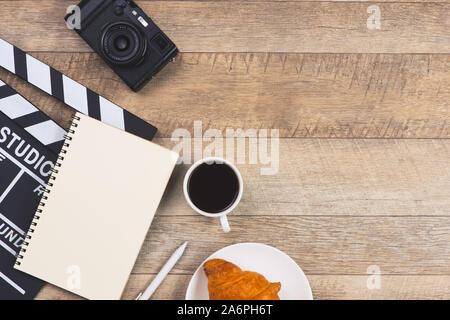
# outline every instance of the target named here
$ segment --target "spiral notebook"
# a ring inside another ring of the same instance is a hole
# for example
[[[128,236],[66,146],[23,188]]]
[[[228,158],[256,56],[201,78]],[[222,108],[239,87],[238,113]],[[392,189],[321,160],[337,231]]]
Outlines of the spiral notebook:
[[[15,268],[88,299],[120,299],[139,252],[170,177],[178,158],[176,153],[131,134],[115,128],[77,112],[46,190],[16,262]]]

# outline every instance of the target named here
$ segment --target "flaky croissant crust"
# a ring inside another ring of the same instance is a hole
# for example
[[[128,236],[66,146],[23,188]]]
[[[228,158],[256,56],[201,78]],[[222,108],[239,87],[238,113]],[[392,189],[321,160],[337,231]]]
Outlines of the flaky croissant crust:
[[[204,265],[204,270],[208,278],[208,285],[210,300],[280,300],[278,294],[281,288],[281,283],[270,283],[265,277],[258,273],[249,271],[243,271],[237,266],[225,260],[219,259],[214,259],[207,261]]]

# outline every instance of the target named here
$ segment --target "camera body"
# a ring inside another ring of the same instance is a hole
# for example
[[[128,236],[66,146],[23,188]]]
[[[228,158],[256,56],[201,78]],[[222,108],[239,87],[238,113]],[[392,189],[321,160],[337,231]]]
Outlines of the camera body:
[[[78,6],[80,10],[81,28],[77,32],[106,62],[123,80],[133,91],[138,91],[170,61],[179,53],[176,46],[148,16],[131,0],[82,0]],[[70,18],[69,14],[66,19]]]

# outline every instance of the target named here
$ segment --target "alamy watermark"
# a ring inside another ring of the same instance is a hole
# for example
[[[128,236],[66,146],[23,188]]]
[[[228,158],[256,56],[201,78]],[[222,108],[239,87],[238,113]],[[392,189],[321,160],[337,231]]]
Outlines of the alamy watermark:
[[[66,281],[66,286],[68,290],[77,290],[81,289],[81,268],[77,265],[69,265],[66,270],[66,274],[68,275]]]
[[[211,128],[203,132],[203,125],[202,121],[194,121],[193,136],[189,130],[183,128],[179,128],[173,131],[170,141],[178,143],[171,149],[181,155],[178,163],[190,164],[207,157],[218,157],[223,158],[235,164],[241,164],[260,165],[260,175],[274,175],[278,173],[279,169],[279,129],[226,129],[224,132],[220,130]]]
[[[81,29],[81,10],[79,6],[75,5],[71,5],[67,7],[66,12],[68,15],[66,22],[67,28],[71,29],[72,30],[76,29],[79,30]]]
[[[379,266],[375,265],[372,265],[367,268],[367,274],[371,275],[367,278],[366,284],[368,289],[371,290],[377,290],[381,289],[381,270]]]
[[[377,5],[370,5],[367,9],[367,13],[371,15],[367,18],[367,28],[370,30],[380,30],[381,28],[381,10],[379,6]]]

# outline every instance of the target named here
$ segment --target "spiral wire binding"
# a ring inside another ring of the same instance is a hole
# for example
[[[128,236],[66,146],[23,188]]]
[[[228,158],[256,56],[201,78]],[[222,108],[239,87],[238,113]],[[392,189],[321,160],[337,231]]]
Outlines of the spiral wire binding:
[[[52,173],[47,184],[42,197],[32,221],[29,229],[26,236],[16,260],[15,264],[20,266],[22,262],[18,260],[23,260],[24,256],[23,254],[26,253],[27,249],[23,247],[28,247],[32,238],[30,234],[34,233],[41,215],[48,199],[47,195],[51,193],[51,189],[54,185],[52,181],[56,181],[56,175],[60,172],[56,167],[60,168],[62,165],[62,161],[64,161],[64,157],[63,155],[67,154],[67,150],[70,146],[70,142],[73,138],[72,135],[75,134],[75,130],[78,126],[77,122],[81,120],[81,118],[75,115],[71,117],[73,119],[67,134],[64,136],[65,140],[62,148],[55,164],[55,168],[52,169]]]

